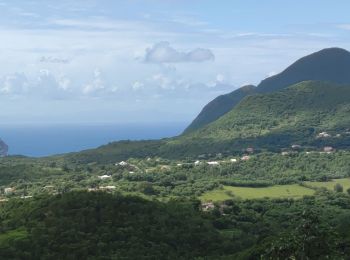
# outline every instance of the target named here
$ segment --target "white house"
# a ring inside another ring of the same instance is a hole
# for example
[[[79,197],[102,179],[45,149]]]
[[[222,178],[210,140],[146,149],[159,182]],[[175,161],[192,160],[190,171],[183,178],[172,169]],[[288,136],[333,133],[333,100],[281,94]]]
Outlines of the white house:
[[[249,146],[246,150],[247,153],[253,153],[254,152],[254,148],[250,147]]]
[[[4,189],[4,193],[5,195],[9,195],[13,193],[15,190],[14,188],[9,187]]]
[[[207,203],[202,203],[202,210],[205,211],[209,211],[214,209],[215,207],[215,205],[211,202],[205,202]]]
[[[325,146],[323,150],[325,151],[323,152],[330,153],[334,151],[334,148],[330,146],[326,146],[326,148]]]
[[[218,163],[220,162],[215,161],[210,161],[206,163],[209,165],[215,166],[220,164]]]
[[[317,137],[320,138],[327,138],[332,136],[326,132],[322,132],[318,134]]]
[[[102,180],[107,179],[112,177],[109,175],[101,175],[103,176],[98,176],[98,178]]]
[[[29,195],[26,196],[22,195],[21,198],[22,199],[26,199],[34,197]]]
[[[127,162],[123,161],[120,162],[115,164],[117,166],[126,166],[129,164]]]
[[[230,158],[230,162],[235,163],[238,161],[236,158],[232,158],[231,160]]]
[[[111,190],[116,189],[116,186],[103,186],[98,189],[102,190]]]
[[[202,163],[198,160],[194,162],[194,165],[197,166],[201,164]]]
[[[241,160],[244,161],[248,161],[250,158],[250,156],[246,155],[242,157]]]

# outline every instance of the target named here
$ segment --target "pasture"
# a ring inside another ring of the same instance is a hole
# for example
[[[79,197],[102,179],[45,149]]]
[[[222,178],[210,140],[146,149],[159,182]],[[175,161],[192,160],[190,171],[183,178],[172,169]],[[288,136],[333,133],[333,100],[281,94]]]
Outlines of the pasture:
[[[346,192],[350,187],[350,178],[344,178],[340,179],[335,179],[325,182],[315,182],[307,181],[309,182],[304,182],[307,186],[315,188],[325,188],[329,190],[334,190],[334,186],[338,183],[342,185],[343,187],[343,191]]]
[[[301,186],[297,184],[293,184],[289,185],[277,185],[269,187],[259,187],[255,188],[251,187],[241,187],[225,186],[221,189],[217,189],[206,193],[199,197],[203,201],[222,201],[227,199],[231,199],[237,197],[243,199],[249,199],[272,198],[294,198],[296,199],[301,198],[306,195],[313,195],[315,191],[313,189]]]

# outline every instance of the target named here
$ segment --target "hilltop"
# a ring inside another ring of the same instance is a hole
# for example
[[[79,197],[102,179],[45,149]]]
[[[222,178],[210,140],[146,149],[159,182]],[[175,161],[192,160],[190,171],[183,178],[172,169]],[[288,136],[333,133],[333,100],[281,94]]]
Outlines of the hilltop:
[[[282,72],[276,75],[263,80],[257,87],[249,87],[248,91],[246,86],[238,89],[228,94],[220,96],[216,98],[204,107],[200,113],[186,129],[184,133],[189,133],[213,122],[228,112],[240,102],[245,96],[260,93],[267,93],[277,91],[285,88],[289,86],[300,82],[309,80],[333,82],[339,84],[350,84],[350,52],[340,48],[328,48],[302,58],[298,60]]]

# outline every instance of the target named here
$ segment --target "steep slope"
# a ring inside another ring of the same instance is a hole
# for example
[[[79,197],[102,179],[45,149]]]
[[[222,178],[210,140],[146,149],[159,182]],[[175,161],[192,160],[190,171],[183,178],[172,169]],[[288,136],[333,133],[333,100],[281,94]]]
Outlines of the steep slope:
[[[247,85],[236,90],[228,94],[219,96],[206,105],[200,113],[191,124],[184,132],[190,132],[210,123],[214,121],[229,111],[244,98],[244,97],[255,93],[256,86],[251,85]]]
[[[8,152],[8,146],[4,141],[0,139],[0,157],[3,157],[7,156]]]
[[[210,140],[214,143],[218,142],[241,143],[247,145],[253,145],[261,147],[280,146],[290,145],[292,141],[310,145],[314,144],[320,141],[317,137],[318,133],[326,131],[334,135],[339,134],[344,136],[350,126],[350,87],[348,86],[322,82],[308,81],[297,84],[279,92],[267,94],[258,94],[244,98],[235,108],[211,124],[188,135],[181,137],[183,142],[200,142],[201,139]],[[335,140],[328,139],[328,142],[333,143]]]
[[[184,133],[189,133],[206,125],[216,120],[228,112],[240,102],[245,96],[257,93],[267,93],[280,90],[297,83],[308,80],[327,81],[342,84],[350,84],[350,52],[339,48],[328,48],[312,54],[300,59],[279,74],[268,78],[264,80],[255,88],[251,88],[248,92],[244,91],[244,87],[225,95],[223,95],[215,99],[208,104],[188,127]]]

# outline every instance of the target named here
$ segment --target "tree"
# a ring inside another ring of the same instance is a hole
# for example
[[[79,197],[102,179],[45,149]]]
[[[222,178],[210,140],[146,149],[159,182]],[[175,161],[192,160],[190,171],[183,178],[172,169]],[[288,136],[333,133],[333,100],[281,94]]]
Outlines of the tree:
[[[343,186],[341,184],[337,183],[336,185],[335,183],[334,190],[336,192],[343,192]]]

